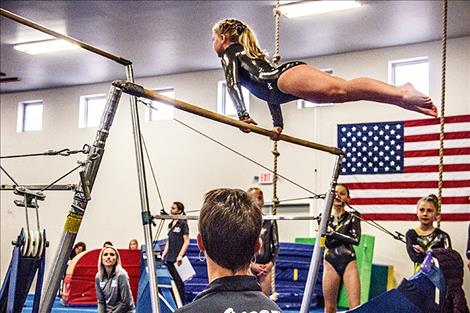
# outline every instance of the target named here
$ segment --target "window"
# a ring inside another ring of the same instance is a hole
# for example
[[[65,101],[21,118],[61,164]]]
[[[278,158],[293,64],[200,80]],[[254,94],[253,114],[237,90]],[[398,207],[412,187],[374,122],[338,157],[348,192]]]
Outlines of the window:
[[[146,121],[152,121],[171,120],[174,116],[174,106],[170,105],[157,101],[152,101],[151,103],[152,109],[147,106],[145,110],[145,117]],[[167,88],[161,89],[152,90],[158,93],[168,97],[174,98],[175,93],[173,88]]]
[[[398,86],[403,85],[407,83],[411,83],[417,90],[429,96],[429,61],[427,57],[421,57],[419,58],[408,59],[391,61],[389,63],[389,83]]]
[[[98,94],[94,95],[80,96],[79,121],[79,127],[82,128],[98,127],[100,123],[104,110],[106,103],[106,94]]]
[[[298,109],[308,108],[321,107],[327,106],[331,106],[334,104],[332,103],[318,103],[307,101],[302,99],[298,99],[300,100],[297,100],[297,105]],[[331,69],[323,69],[322,71],[324,72],[332,75],[333,74],[333,70]]]
[[[35,100],[33,101],[28,101],[20,102],[18,106],[17,131],[18,132],[38,131],[42,129],[43,107],[43,100]]]
[[[222,114],[228,116],[237,116],[237,111],[227,90],[226,83],[225,81],[218,81],[218,90],[217,113]],[[247,112],[249,112],[249,97],[250,93],[246,88],[242,87],[242,92]]]

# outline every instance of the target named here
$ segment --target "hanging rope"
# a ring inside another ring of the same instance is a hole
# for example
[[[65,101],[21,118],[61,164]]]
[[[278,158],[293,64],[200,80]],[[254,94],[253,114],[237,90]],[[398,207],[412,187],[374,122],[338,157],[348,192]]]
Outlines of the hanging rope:
[[[443,176],[444,166],[444,136],[445,114],[445,99],[446,77],[446,68],[447,46],[447,24],[448,0],[443,0],[443,6],[442,27],[443,25],[442,34],[442,66],[441,73],[442,71],[441,90],[441,99],[440,122],[440,135],[439,158],[439,170],[438,193],[438,200],[439,206],[438,210],[439,214],[441,213],[442,199]],[[437,222],[437,227],[440,228],[440,218]]]
[[[278,143],[277,139],[274,143],[272,152],[274,157],[273,164],[273,191],[271,212],[272,216],[277,214],[277,208],[279,204],[279,199],[277,195],[278,169],[278,158],[280,154],[278,150]],[[280,17],[281,13],[279,8],[280,6],[280,0],[276,0],[275,4],[275,8],[273,10],[273,14],[275,18],[275,51],[273,55],[273,63],[277,66],[281,58],[280,53]],[[276,290],[276,285],[275,281],[276,273],[276,267],[274,262],[271,274],[272,275],[271,284],[271,299],[275,301],[278,297]],[[273,221],[274,224],[277,221]]]

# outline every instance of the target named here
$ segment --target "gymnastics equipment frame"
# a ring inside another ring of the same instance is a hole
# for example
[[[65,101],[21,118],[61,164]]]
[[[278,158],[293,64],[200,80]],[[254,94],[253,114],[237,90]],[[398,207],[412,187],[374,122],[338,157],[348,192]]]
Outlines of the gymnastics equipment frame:
[[[121,94],[119,89],[112,87],[109,92],[104,113],[92,148],[89,154],[89,159],[74,196],[74,201],[70,208],[64,227],[64,231],[55,256],[54,265],[46,281],[46,290],[42,299],[40,309],[40,313],[46,313],[50,312],[62,278],[65,271],[68,259],[86,209],[87,204],[90,199],[90,193],[95,180],[104,150],[105,143],[108,136]],[[150,214],[143,153],[142,142],[138,112],[137,101],[135,97],[130,97],[132,124],[139,186],[142,221],[146,246],[152,248],[152,239]],[[57,32],[35,22],[6,10],[0,8],[0,15],[31,28],[35,29],[59,39],[67,41],[93,53],[114,61],[125,67],[127,81],[135,82],[132,62],[71,37]],[[158,285],[155,264],[155,257],[153,253],[148,253],[148,263],[152,312],[156,313],[160,312],[158,297]],[[83,186],[85,181],[87,186]]]
[[[343,157],[343,151],[335,147],[327,146],[283,134],[281,134],[280,140],[336,155],[336,159],[326,203],[322,216],[326,218],[321,219],[320,225],[312,256],[300,312],[303,313],[308,313],[310,308],[311,300],[315,285],[318,275],[319,267],[324,248],[327,225],[335,196],[335,188],[339,174]],[[136,97],[140,97],[165,103],[181,110],[225,124],[235,127],[248,129],[253,132],[262,135],[270,137],[276,134],[273,131],[230,118],[226,116],[210,111],[182,101],[165,96],[136,84],[132,82],[120,81],[114,81],[113,86],[120,88],[123,92]],[[156,218],[164,218],[157,215]]]

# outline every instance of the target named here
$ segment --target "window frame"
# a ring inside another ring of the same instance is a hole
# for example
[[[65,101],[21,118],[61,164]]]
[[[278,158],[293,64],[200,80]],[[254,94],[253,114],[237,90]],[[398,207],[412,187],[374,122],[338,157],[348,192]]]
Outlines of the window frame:
[[[317,103],[309,101],[303,99],[299,99],[298,101],[297,99],[297,108],[300,109],[312,108],[321,107],[325,107],[332,106],[336,103]],[[327,69],[322,69],[320,70],[331,75],[333,75],[333,69],[331,68],[325,68]]]
[[[43,128],[43,121],[44,113],[43,115],[44,106],[44,102],[42,99],[21,101],[18,104],[17,127],[17,132],[19,133],[24,132],[41,131]],[[39,129],[27,129],[27,109],[29,105],[29,107],[36,106],[40,106],[41,108],[41,117],[40,119],[41,121]]]
[[[229,93],[228,95],[226,80],[219,80],[217,87],[217,113],[221,114],[225,116],[234,117],[238,118],[235,106],[234,109],[234,114],[227,114],[227,99],[231,99]],[[246,111],[250,114],[250,94],[249,90],[242,86],[242,92],[244,100]]]
[[[419,64],[426,63],[428,67],[427,76],[427,90],[421,90],[419,91],[429,96],[430,90],[430,70],[429,57],[427,56],[420,56],[422,57],[404,58],[406,59],[390,60],[388,63],[388,82],[392,85],[397,86],[396,79],[396,69],[401,66],[406,66]],[[415,85],[417,84],[412,84]]]
[[[156,122],[161,121],[172,120],[174,117],[174,107],[165,103],[154,100],[151,100],[150,104],[150,108],[149,105],[146,105],[145,112],[145,118],[146,122]],[[158,116],[158,110],[152,109],[151,107],[154,107],[155,103],[159,103],[165,105],[166,105],[172,108],[172,116],[169,118],[164,117],[160,118],[152,119],[152,116]],[[173,87],[164,87],[162,88],[152,88],[151,90],[157,93],[173,92],[172,96],[168,96],[174,99],[175,95],[175,88]]]
[[[89,114],[88,116],[89,108],[89,101],[91,100],[104,99],[104,102],[103,113],[106,106],[106,94],[104,93],[98,93],[100,94],[95,94],[80,96],[79,120],[79,128],[92,128],[99,127],[99,122],[98,125],[90,125],[89,122]]]

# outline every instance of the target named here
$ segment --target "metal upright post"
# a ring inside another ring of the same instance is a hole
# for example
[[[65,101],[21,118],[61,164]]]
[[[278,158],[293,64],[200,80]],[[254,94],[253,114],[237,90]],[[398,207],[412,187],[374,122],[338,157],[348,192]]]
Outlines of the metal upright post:
[[[325,235],[329,218],[330,217],[333,201],[335,197],[335,188],[339,174],[343,156],[339,155],[337,158],[333,173],[332,179],[327,197],[326,205],[321,217],[320,227],[317,236],[313,252],[303,297],[301,306],[300,313],[308,313],[310,310],[311,299],[318,276],[319,267],[324,248]]]
[[[137,168],[141,206],[141,213],[145,240],[147,257],[147,264],[149,272],[149,278],[152,312],[159,313],[160,311],[158,293],[158,282],[156,273],[155,260],[153,249],[151,223],[152,219],[149,207],[148,195],[145,171],[143,159],[142,137],[141,134],[137,103],[135,95],[130,97],[132,122]],[[134,74],[132,65],[127,65],[126,70],[127,80],[134,83]]]
[[[91,191],[104,153],[104,148],[118,105],[122,92],[119,88],[111,87],[108,95],[106,104],[99,129],[97,131],[96,137],[88,156],[84,171],[84,180],[80,180],[78,187],[74,195],[74,200],[69,210],[64,227],[63,233],[57,249],[53,265],[46,281],[44,296],[41,302],[40,313],[48,313],[50,312],[59,288],[61,280],[65,272],[69,257],[89,200],[89,195],[88,191]],[[87,186],[82,186],[84,182]]]

